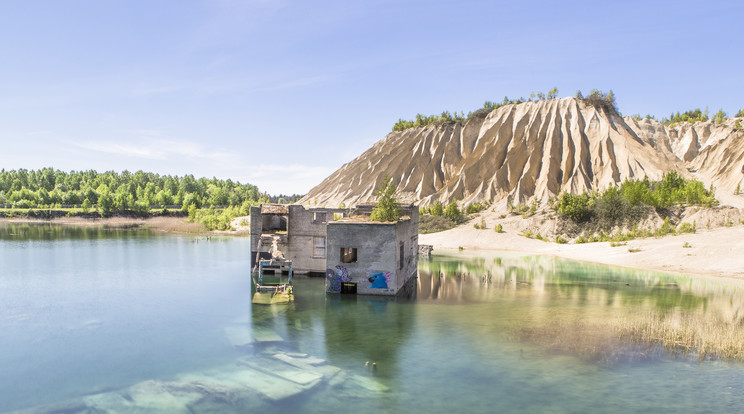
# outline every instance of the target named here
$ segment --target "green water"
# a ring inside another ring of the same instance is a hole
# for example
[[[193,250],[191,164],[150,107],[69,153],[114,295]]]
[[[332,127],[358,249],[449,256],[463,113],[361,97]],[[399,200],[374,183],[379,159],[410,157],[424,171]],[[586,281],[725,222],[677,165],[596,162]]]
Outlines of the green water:
[[[598,412],[739,412],[744,404],[744,364],[670,350],[617,337],[615,322],[650,316],[674,318],[690,316],[742,330],[744,289],[737,281],[686,277],[622,269],[533,256],[453,253],[420,260],[416,296],[396,299],[356,296],[325,295],[323,278],[295,277],[295,302],[289,305],[252,306],[248,238],[201,238],[160,235],[146,231],[7,224],[0,228],[0,413],[24,409],[70,412],[423,412],[593,413]],[[289,366],[275,358],[292,360]]]

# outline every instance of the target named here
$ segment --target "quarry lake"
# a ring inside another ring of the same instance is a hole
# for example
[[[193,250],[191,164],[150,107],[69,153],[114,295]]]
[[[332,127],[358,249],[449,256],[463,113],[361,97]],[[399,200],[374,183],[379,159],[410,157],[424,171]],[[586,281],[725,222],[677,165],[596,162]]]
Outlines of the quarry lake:
[[[422,412],[592,413],[597,412],[739,412],[744,405],[744,363],[716,357],[725,353],[736,356],[737,339],[744,325],[744,286],[738,281],[637,271],[543,257],[511,254],[455,252],[420,259],[416,297],[396,299],[325,294],[323,278],[295,277],[295,303],[269,306],[252,305],[249,238],[175,236],[134,229],[124,230],[32,224],[0,223],[0,412],[217,412]],[[677,336],[667,348],[637,340],[644,335],[672,328]],[[704,354],[684,352],[685,333],[710,340]]]

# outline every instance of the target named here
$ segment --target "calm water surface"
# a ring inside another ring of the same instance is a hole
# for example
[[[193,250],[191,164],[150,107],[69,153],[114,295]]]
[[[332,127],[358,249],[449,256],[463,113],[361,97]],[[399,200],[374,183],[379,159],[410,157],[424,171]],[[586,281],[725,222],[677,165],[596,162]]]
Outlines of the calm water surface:
[[[248,238],[201,238],[161,235],[142,230],[111,230],[43,225],[0,224],[0,412],[55,409],[65,412],[112,411],[123,412],[335,412],[546,412],[569,413],[620,412],[740,412],[744,407],[744,364],[673,355],[655,348],[635,346],[602,332],[601,326],[636,315],[699,315],[738,322],[744,315],[744,290],[738,283],[628,270],[532,256],[451,253],[420,261],[417,296],[392,301],[384,298],[325,296],[322,278],[295,278],[296,301],[290,305],[252,306]],[[367,361],[376,363],[376,371],[365,367]]]

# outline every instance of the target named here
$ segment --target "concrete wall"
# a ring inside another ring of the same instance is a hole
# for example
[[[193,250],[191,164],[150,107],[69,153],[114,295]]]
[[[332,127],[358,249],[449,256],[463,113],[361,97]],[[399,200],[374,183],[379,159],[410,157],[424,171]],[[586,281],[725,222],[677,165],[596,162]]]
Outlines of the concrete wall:
[[[251,251],[254,252],[256,251],[258,240],[261,234],[262,225],[261,214],[261,208],[258,206],[252,206],[250,209],[250,225],[251,247]]]
[[[262,227],[261,208],[260,206],[252,206],[250,209],[250,233],[251,249],[250,253],[251,261],[251,269],[256,265],[256,261],[258,245],[259,240],[261,236]],[[268,252],[269,246],[263,246],[262,251]]]
[[[326,212],[325,209],[317,209],[305,210],[303,206],[299,205],[289,205],[289,212],[288,245],[288,249],[284,257],[293,261],[293,268],[297,273],[314,272],[325,272],[326,263],[325,252],[314,257],[314,237],[326,237],[326,227],[328,219],[333,219],[333,213]],[[324,221],[314,219],[315,213],[325,214],[326,218]]]
[[[398,248],[397,260],[396,262],[398,271],[401,276],[397,280],[396,290],[400,290],[410,277],[417,276],[418,244],[418,226],[414,224],[413,220],[406,220],[397,223],[396,228],[396,237]],[[403,256],[400,255],[400,247],[403,246]]]
[[[326,292],[337,292],[339,281],[357,283],[357,294],[385,295],[394,295],[397,291],[399,273],[396,264],[397,249],[396,228],[396,223],[354,222],[332,222],[327,225],[327,258],[326,265],[334,275],[326,277]],[[341,263],[341,248],[357,248],[357,261],[353,263]]]
[[[417,223],[418,217],[417,213],[409,219],[391,223],[385,223],[362,221],[329,223],[327,227],[327,264],[326,292],[337,293],[341,282],[357,283],[357,294],[382,295],[398,295],[413,277],[417,275],[418,244]],[[343,263],[341,257],[341,248],[357,248],[357,260],[353,263]]]
[[[263,223],[273,219],[276,214],[286,212],[287,221],[286,244],[282,246],[282,252],[285,258],[293,261],[293,270],[298,273],[316,272],[325,274],[326,264],[326,252],[314,252],[315,237],[326,238],[326,226],[328,221],[332,221],[335,213],[345,217],[348,211],[344,209],[330,209],[322,208],[306,209],[300,205],[284,205],[280,206],[267,204],[260,207],[251,207],[251,219],[250,223],[252,267],[256,255],[258,244],[263,228]],[[260,249],[263,255],[268,254],[270,246],[262,244]]]

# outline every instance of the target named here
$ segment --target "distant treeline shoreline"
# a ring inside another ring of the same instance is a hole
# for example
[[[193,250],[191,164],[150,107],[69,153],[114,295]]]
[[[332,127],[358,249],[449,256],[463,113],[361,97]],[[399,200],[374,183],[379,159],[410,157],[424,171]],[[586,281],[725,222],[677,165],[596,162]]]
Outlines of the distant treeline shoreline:
[[[290,203],[300,199],[301,195],[283,196],[273,196],[262,192],[254,185],[214,178],[196,178],[192,175],[176,176],[139,171],[132,173],[126,170],[120,173],[113,171],[99,173],[94,170],[67,172],[50,168],[36,170],[0,170],[0,216],[11,217],[50,218],[65,216],[92,218],[118,216],[129,217],[176,216],[189,216],[189,220],[203,224],[206,229],[229,230],[231,220],[239,216],[249,214],[250,207],[264,203]]]
[[[196,179],[193,175],[175,176],[138,171],[133,173],[125,170],[121,173],[110,171],[99,173],[95,170],[66,172],[48,167],[37,170],[0,170],[0,208],[32,209],[37,208],[79,208],[86,212],[96,209],[103,217],[122,211],[146,212],[153,208],[179,208],[186,212],[191,205],[200,208],[209,206],[222,207],[238,206],[243,208],[268,202],[289,202],[299,199],[300,195],[286,196],[272,196],[262,192],[254,185],[227,180],[202,178]]]

